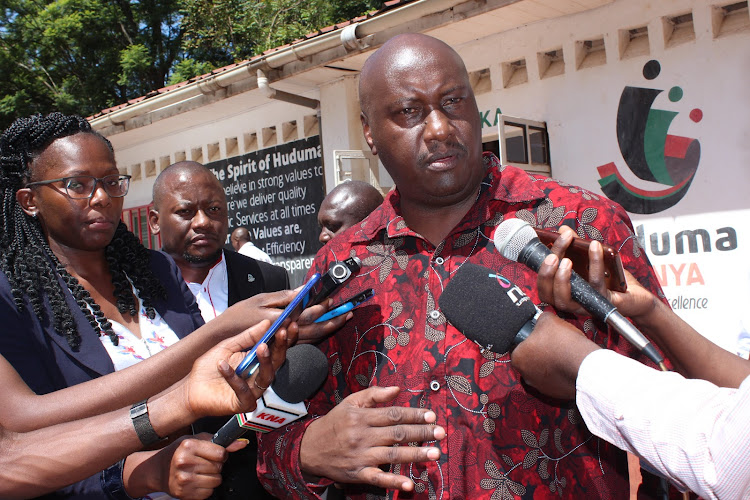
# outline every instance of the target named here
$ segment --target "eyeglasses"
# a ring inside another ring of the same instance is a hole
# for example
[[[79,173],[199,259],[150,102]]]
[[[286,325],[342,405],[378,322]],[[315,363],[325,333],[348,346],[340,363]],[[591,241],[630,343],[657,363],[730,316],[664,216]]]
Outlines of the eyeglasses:
[[[51,184],[57,182],[62,182],[65,193],[70,199],[87,199],[92,197],[96,189],[97,183],[101,184],[107,194],[111,197],[123,197],[128,193],[131,176],[127,175],[112,174],[101,178],[85,175],[66,177],[28,183],[26,186],[43,185]]]

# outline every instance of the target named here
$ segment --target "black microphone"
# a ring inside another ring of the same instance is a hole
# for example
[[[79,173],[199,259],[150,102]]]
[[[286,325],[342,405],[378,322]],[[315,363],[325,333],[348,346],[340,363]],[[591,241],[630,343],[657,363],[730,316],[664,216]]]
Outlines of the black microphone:
[[[303,401],[312,395],[322,384],[328,373],[328,364],[326,356],[315,346],[308,344],[299,344],[287,349],[285,362],[276,372],[273,383],[258,400],[256,409],[250,413],[237,414],[226,422],[213,436],[212,442],[226,447],[249,430],[268,432],[286,425],[308,414]]]
[[[573,299],[597,319],[605,322],[611,326],[661,368],[665,369],[663,358],[646,337],[631,323],[604,297],[593,288],[589,283],[576,273],[572,271],[571,278],[571,295]],[[522,263],[537,273],[545,258],[551,252],[538,238],[532,226],[520,219],[509,219],[500,224],[495,231],[494,243],[499,252],[507,259]]]
[[[499,354],[506,353],[513,344],[521,343],[531,333],[541,312],[521,289],[506,278],[485,267],[466,262],[462,265],[448,284],[438,300],[440,308],[450,323],[465,336],[479,345],[482,350],[486,349]],[[484,304],[489,304],[491,307],[479,307],[476,301],[476,297],[481,297]]]

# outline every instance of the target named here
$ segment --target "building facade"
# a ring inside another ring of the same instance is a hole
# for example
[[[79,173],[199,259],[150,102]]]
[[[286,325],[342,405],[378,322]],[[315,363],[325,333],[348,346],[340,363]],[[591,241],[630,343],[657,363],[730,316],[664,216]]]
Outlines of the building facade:
[[[608,196],[626,208],[675,311],[720,346],[747,356],[750,322],[744,312],[750,299],[750,265],[745,257],[750,233],[750,112],[750,18],[747,1],[717,0],[439,0],[395,1],[380,12],[314,33],[303,40],[92,116],[92,125],[112,141],[121,170],[134,176],[124,218],[148,245],[159,247],[158,239],[148,234],[145,218],[154,179],[167,164],[186,159],[208,164],[224,185],[228,196],[231,227],[247,226],[259,246],[288,269],[299,283],[317,249],[317,208],[325,193],[347,178],[367,180],[386,192],[393,182],[367,149],[361,130],[357,92],[359,70],[370,53],[395,34],[418,31],[440,38],[454,47],[465,60],[477,96],[486,148],[500,154],[506,162],[586,188],[590,196]]]

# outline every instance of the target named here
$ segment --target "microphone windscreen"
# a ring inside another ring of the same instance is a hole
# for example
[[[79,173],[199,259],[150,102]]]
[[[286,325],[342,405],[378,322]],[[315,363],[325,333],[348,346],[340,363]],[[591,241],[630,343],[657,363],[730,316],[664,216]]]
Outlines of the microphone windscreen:
[[[493,240],[496,248],[505,258],[513,261],[517,261],[521,250],[531,241],[538,237],[532,226],[520,219],[508,219],[503,222],[496,228]]]
[[[536,307],[528,296],[506,278],[485,267],[466,262],[460,267],[439,298],[439,305],[449,322],[466,337],[483,347],[497,353],[504,353],[508,351],[518,332],[536,313]]]
[[[309,344],[298,344],[288,349],[286,353],[286,360],[277,371],[272,386],[275,393],[286,402],[294,404],[309,398],[322,384],[328,373],[328,363],[325,354],[313,345]]]

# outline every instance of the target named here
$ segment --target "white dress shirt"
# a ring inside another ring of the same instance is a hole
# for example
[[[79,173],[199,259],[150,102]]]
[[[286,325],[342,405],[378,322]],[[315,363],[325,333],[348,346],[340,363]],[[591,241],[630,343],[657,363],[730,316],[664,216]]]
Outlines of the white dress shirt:
[[[271,259],[268,255],[255,245],[251,242],[246,242],[238,251],[238,253],[255,259],[256,260],[269,263],[273,263]]]
[[[169,346],[177,342],[179,338],[156,310],[154,319],[149,318],[142,301],[138,295],[136,289],[132,288],[133,293],[138,301],[140,338],[130,331],[125,325],[108,318],[112,325],[112,329],[118,337],[118,346],[114,345],[108,335],[102,335],[100,339],[113,363],[116,372],[133,365],[159,352]]]
[[[744,380],[739,389],[720,388],[706,381],[687,379],[676,373],[658,371],[611,351],[602,349],[589,354],[581,364],[576,383],[578,408],[591,432],[623,449],[641,457],[681,489],[689,489],[706,499],[750,499],[750,377]]]
[[[203,283],[186,282],[190,290],[195,297],[203,318],[206,323],[215,318],[228,308],[228,280],[226,262],[222,251],[221,258],[209,271]]]

